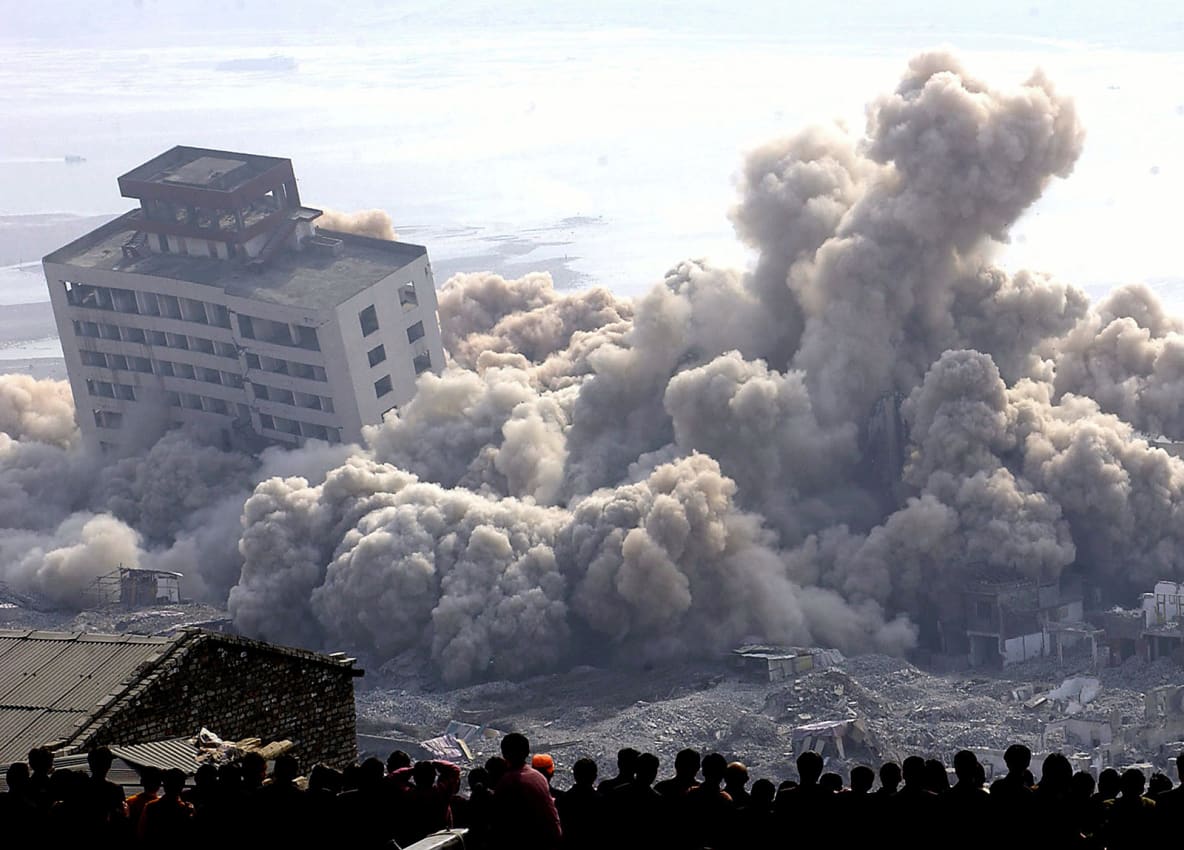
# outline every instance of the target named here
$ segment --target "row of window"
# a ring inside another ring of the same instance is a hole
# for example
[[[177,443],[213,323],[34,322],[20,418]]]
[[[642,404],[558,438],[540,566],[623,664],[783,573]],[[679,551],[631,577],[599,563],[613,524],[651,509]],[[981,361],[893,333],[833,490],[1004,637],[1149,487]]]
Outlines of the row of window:
[[[61,281],[64,286],[68,303],[73,306],[91,309],[107,310],[127,314],[160,317],[231,329],[229,310],[224,305],[160,293]]]
[[[289,390],[252,381],[252,388],[255,399],[330,413],[335,412],[332,398]]]
[[[111,311],[116,313],[166,318],[228,329],[232,328],[229,309],[221,304],[165,294],[62,281],[69,304],[77,307]],[[316,329],[310,326],[296,325],[238,313],[239,333],[245,338],[316,351],[320,350]],[[140,335],[151,332],[139,331]]]
[[[302,348],[306,350],[319,351],[320,347],[316,327],[286,323],[238,313],[239,332],[242,337],[278,345]]]
[[[76,336],[86,338],[94,338],[185,350],[190,350],[230,359],[238,359],[238,351],[235,345],[202,337],[137,328],[97,322],[73,320],[73,329]]]
[[[330,443],[340,443],[340,430],[321,425],[265,414],[259,414],[260,424],[263,429],[269,430],[298,437],[324,440]]]
[[[232,404],[218,398],[189,393],[165,392],[165,404],[171,407],[206,412],[225,416],[234,414],[245,421],[251,413],[245,404]],[[305,439],[320,439],[332,443],[340,443],[340,430],[313,423],[265,414],[259,414],[261,428]],[[118,429],[123,426],[124,416],[123,412],[96,408],[92,412],[96,427],[106,429]]]
[[[246,364],[249,369],[322,382],[327,382],[327,375],[324,367],[256,354],[248,352],[245,356]]]
[[[243,377],[235,372],[228,372],[185,363],[162,360],[152,360],[138,356],[111,354],[86,350],[81,350],[80,355],[84,365],[115,370],[121,370],[161,376],[187,379],[239,389],[243,387]],[[108,382],[97,381],[97,385]]]

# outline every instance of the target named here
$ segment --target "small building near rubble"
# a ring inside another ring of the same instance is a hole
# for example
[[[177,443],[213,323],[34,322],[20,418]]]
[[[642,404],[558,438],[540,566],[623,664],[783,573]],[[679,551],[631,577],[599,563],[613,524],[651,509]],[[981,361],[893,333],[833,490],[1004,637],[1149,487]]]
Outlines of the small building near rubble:
[[[1153,591],[1141,595],[1139,607],[1131,609],[1116,608],[1102,614],[1109,664],[1118,664],[1135,656],[1149,661],[1164,657],[1174,657],[1184,662],[1184,583],[1164,580],[1155,583]]]
[[[803,648],[749,644],[732,650],[732,657],[736,666],[748,677],[771,682],[781,681],[812,670],[834,666],[842,662],[843,656],[837,649]]]
[[[115,570],[97,578],[84,594],[84,603],[86,608],[97,608],[117,605],[126,608],[139,608],[157,605],[179,604],[181,600],[180,584],[183,577],[181,573],[161,570],[120,566]]]
[[[1096,631],[1083,622],[1083,600],[1079,586],[1057,582],[1043,583],[1025,579],[1000,581],[987,579],[971,583],[963,593],[969,659],[971,666],[1003,666],[1049,655],[1057,655],[1083,641],[1090,641],[1096,657]]]
[[[171,637],[28,631],[0,631],[0,766],[24,759],[31,748],[44,745],[62,753],[84,752],[102,745],[131,745],[192,736],[205,726],[232,740],[255,736],[291,740],[294,753],[305,766],[319,761],[336,767],[351,763],[356,757],[356,721],[353,678],[363,674],[351,658],[283,647],[232,635],[186,629]]]

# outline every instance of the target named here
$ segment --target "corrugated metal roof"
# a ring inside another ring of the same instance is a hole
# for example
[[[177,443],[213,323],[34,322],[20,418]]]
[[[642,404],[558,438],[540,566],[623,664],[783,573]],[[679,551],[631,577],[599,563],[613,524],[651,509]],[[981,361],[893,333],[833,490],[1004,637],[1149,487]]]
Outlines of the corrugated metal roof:
[[[36,716],[30,724],[3,743],[3,752],[7,755],[11,752],[11,756],[3,761],[23,760],[32,748],[48,743],[65,739],[74,732],[87,715],[82,712],[62,712],[42,710],[35,712]]]
[[[172,645],[173,639],[133,635],[96,635],[79,633],[0,631],[0,764],[24,758],[32,746],[65,738],[75,732],[81,722],[93,713],[103,698],[122,689],[146,665],[159,658]]]
[[[132,765],[139,767],[154,766],[164,770],[175,768],[185,771],[187,775],[193,775],[197,769],[196,748],[190,739],[180,738],[141,744],[111,747],[112,753]]]

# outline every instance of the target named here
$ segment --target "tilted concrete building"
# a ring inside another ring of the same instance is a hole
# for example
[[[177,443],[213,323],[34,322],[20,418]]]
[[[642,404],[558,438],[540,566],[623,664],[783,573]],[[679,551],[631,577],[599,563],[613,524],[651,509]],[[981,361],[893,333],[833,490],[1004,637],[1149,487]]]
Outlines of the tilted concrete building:
[[[128,449],[151,441],[170,426],[184,422],[207,430],[228,445],[251,446],[267,442],[297,444],[310,437],[334,442],[359,440],[362,426],[379,422],[385,412],[411,399],[419,373],[442,370],[444,360],[431,267],[424,246],[320,230],[315,224],[322,211],[302,206],[290,160],[179,145],[123,175],[118,179],[121,195],[141,201],[136,208],[45,257],[43,264],[82,433],[89,444],[108,450]]]

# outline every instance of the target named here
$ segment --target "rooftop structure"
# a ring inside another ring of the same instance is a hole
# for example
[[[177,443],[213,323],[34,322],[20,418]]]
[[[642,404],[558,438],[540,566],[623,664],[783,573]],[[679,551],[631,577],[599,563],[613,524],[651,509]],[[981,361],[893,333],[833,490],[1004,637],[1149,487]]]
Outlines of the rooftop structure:
[[[205,725],[237,738],[264,733],[291,740],[302,758],[340,764],[352,762],[356,747],[353,678],[362,675],[350,658],[282,647],[234,636],[189,629],[171,637],[30,631],[0,631],[0,765],[24,759],[31,747],[44,745],[63,752],[83,751],[102,745],[130,745],[194,735]]]
[[[385,412],[411,399],[420,373],[442,370],[444,360],[431,267],[424,246],[320,230],[315,225],[321,211],[302,206],[290,160],[192,147],[175,147],[118,178],[122,195],[140,200],[140,206],[46,256],[43,263],[82,432],[88,443],[107,449],[131,448],[149,441],[170,425],[185,423],[219,434],[225,443],[250,447],[266,442],[297,444],[310,437],[333,442],[360,440],[363,425],[379,423]]]

